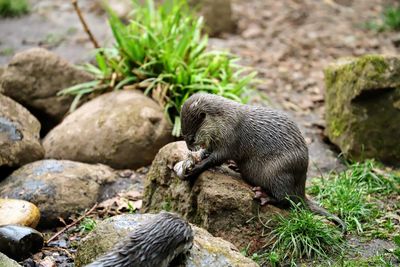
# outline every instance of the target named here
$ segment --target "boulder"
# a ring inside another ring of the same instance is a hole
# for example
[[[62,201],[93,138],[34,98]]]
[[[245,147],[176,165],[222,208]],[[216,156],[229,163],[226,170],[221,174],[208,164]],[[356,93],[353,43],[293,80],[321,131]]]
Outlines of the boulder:
[[[65,118],[62,123],[49,132],[43,142],[47,158],[66,159],[90,163],[103,163],[117,169],[127,168],[134,169],[150,164],[160,148],[172,140],[170,125],[164,115],[162,108],[155,102],[138,91],[124,91],[112,92],[102,95],[86,103]]]
[[[15,261],[7,257],[7,256],[0,252],[0,267],[21,267],[21,265],[20,265]]]
[[[94,205],[97,201],[101,191],[102,187],[116,180],[116,175],[111,168],[103,165],[93,165],[64,160],[60,161],[54,160],[43,160],[32,163],[26,165],[13,172],[10,176],[0,183],[0,197],[7,198],[22,199],[37,205],[41,213],[40,225],[45,226],[52,225],[62,217],[65,221],[71,215],[76,214]]]
[[[65,60],[53,53],[42,48],[33,48],[16,54],[11,60],[3,74],[1,81],[1,87],[3,87],[4,94],[25,106],[29,110],[41,121],[45,132],[62,120],[62,119],[67,112],[73,100],[73,96],[57,96],[57,93],[61,90],[83,82],[89,81],[94,78],[86,72],[76,68]]]
[[[144,221],[154,214],[126,214],[116,216],[106,219],[97,225],[96,227],[79,245],[75,259],[75,266],[79,267],[94,261],[96,258],[110,250],[115,244],[125,238],[130,232],[134,230],[138,223]],[[194,244],[184,262],[174,264],[170,267],[184,266],[199,267],[203,267],[213,266],[217,267],[234,266],[243,266],[254,267],[258,266],[255,262],[241,255],[237,249],[230,243],[219,238],[214,237],[204,229],[192,225],[194,232]]]
[[[22,106],[8,97],[0,94],[0,167],[18,167],[33,161],[41,159],[44,157],[44,150],[40,143],[39,135],[40,129],[40,124],[37,119],[33,116]]]
[[[33,204],[29,202],[21,200],[15,199],[0,199],[0,226],[5,225],[11,224],[15,224],[29,227],[34,228],[38,225],[40,217],[40,212],[38,208]]]
[[[216,170],[209,170],[201,174],[193,185],[186,181],[180,180],[173,171],[174,165],[185,158],[188,152],[185,142],[181,141],[166,145],[158,153],[146,177],[145,184],[145,191],[143,201],[143,208],[145,212],[153,212],[163,210],[169,210],[177,213],[190,222],[204,228],[214,235],[222,238],[231,242],[240,249],[244,248],[251,243],[250,252],[259,249],[268,241],[261,237],[264,228],[257,218],[270,218],[282,210],[270,205],[260,206],[258,201],[253,200],[254,194],[249,186],[243,181],[220,168]]]
[[[332,64],[325,69],[326,97],[325,103],[326,107],[326,117],[327,125],[326,132],[331,141],[338,146],[347,157],[358,160],[365,158],[374,158],[390,164],[400,164],[400,143],[397,139],[400,135],[400,57],[394,56],[367,55],[359,58],[346,58]]]
[[[200,15],[204,16],[205,22],[205,27],[208,33],[212,36],[217,36],[223,33],[232,33],[236,28],[236,23],[232,15],[232,9],[231,0],[190,0],[189,2],[191,6],[198,7]]]

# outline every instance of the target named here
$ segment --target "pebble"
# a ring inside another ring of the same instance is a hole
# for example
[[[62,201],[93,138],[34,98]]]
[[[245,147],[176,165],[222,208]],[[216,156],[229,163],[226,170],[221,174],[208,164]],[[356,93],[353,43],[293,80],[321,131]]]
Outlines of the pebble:
[[[15,199],[0,199],[0,226],[11,224],[15,224],[29,227],[34,228],[36,227],[40,219],[40,212],[38,208],[33,204],[27,201]]]

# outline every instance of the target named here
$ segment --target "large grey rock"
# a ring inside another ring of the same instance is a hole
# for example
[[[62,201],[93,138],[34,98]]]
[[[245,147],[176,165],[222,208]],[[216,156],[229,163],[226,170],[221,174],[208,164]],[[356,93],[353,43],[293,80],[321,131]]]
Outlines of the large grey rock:
[[[44,157],[44,150],[40,143],[39,137],[40,125],[36,118],[29,113],[24,107],[11,99],[1,94],[0,95],[0,167],[17,167],[42,158]]]
[[[189,2],[192,6],[200,8],[199,9],[200,14],[204,17],[205,21],[205,26],[208,33],[212,36],[216,36],[222,33],[230,33],[234,31],[236,27],[236,24],[234,20],[232,15],[232,11],[231,0],[190,0]]]
[[[342,59],[326,68],[325,72],[326,92],[326,115],[327,125],[326,132],[331,141],[340,147],[341,151],[347,156],[354,159],[371,158],[376,158],[387,163],[400,164],[400,143],[398,139],[400,135],[400,57],[394,56],[367,55],[359,58]]]
[[[152,100],[138,91],[118,91],[102,95],[86,103],[64,119],[62,123],[48,133],[43,142],[47,158],[67,159],[90,163],[103,163],[116,168],[129,168],[133,169],[150,164],[160,148],[172,140],[170,125],[164,116],[162,108]]]
[[[111,168],[103,165],[93,165],[69,161],[45,160],[32,163],[26,165],[13,172],[10,176],[0,183],[0,197],[5,197],[25,200],[37,205],[41,213],[41,218],[39,224],[47,226],[57,222],[59,217],[67,220],[70,215],[78,213],[94,205],[97,201],[103,186],[116,180],[116,175]]]
[[[95,229],[80,243],[75,260],[75,266],[80,267],[93,261],[98,257],[108,251],[118,242],[122,240],[132,231],[134,231],[138,223],[150,218],[154,214],[127,214],[125,215],[120,215],[109,218],[98,224]],[[236,247],[230,243],[219,238],[214,237],[204,229],[192,225],[195,234],[193,247],[185,261],[171,267],[185,266],[190,267],[221,267],[230,266],[234,267],[239,266],[254,267],[258,266],[256,263],[240,254]]]
[[[58,92],[63,89],[80,83],[92,80],[92,76],[85,72],[76,68],[63,59],[51,52],[42,48],[33,48],[28,50],[18,53],[13,57],[3,74],[1,81],[1,86],[5,94],[23,105],[29,110],[41,121],[43,126],[47,130],[62,120],[62,119],[69,109],[73,96],[57,96]]]
[[[7,257],[7,256],[0,252],[0,267],[21,267],[21,265],[20,265],[15,261]]]
[[[278,212],[284,212],[274,206],[268,205],[261,207],[258,201],[253,200],[254,193],[252,192],[251,187],[241,180],[224,173],[221,169],[216,171],[209,170],[200,175],[192,187],[189,182],[180,180],[173,171],[173,166],[178,162],[184,159],[188,151],[185,143],[181,141],[166,145],[158,153],[146,177],[143,204],[144,212],[150,212],[159,211],[164,209],[174,211],[189,221],[204,228],[214,235],[229,241],[239,248],[245,248],[249,243],[253,244],[250,250],[260,249],[267,241],[261,234],[263,227],[259,220],[249,220],[253,218],[264,217],[269,219]]]

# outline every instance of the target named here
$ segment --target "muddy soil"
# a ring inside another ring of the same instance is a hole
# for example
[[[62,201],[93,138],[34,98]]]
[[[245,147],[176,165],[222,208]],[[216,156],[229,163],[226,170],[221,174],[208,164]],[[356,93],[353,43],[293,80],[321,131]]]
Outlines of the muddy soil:
[[[392,32],[378,33],[365,28],[366,22],[378,19],[384,6],[398,2],[394,0],[285,0],[277,1],[255,0],[233,0],[234,14],[238,24],[237,33],[225,34],[219,38],[211,38],[211,46],[228,50],[242,57],[242,64],[250,66],[258,71],[261,83],[256,86],[269,96],[270,104],[286,111],[296,119],[305,134],[310,147],[311,161],[310,177],[336,169],[343,168],[335,150],[327,143],[323,133],[324,125],[324,94],[323,69],[331,62],[341,57],[362,55],[366,53],[382,53],[397,54],[400,48],[396,47],[400,40],[399,33]],[[69,1],[55,0],[31,0],[31,14],[17,18],[0,19],[0,66],[5,65],[15,53],[31,47],[40,46],[45,47],[74,63],[86,62],[92,58],[92,47]],[[79,3],[93,33],[103,46],[111,46],[111,35],[104,13],[100,11],[98,1],[80,0]],[[64,236],[54,248],[47,248],[46,253],[50,255],[59,254],[57,266],[72,266],[73,248],[71,240]],[[376,251],[376,246],[355,241],[363,251],[361,254],[366,255]],[[72,243],[79,241],[79,237],[72,237]],[[373,241],[369,244],[374,244],[381,241]]]

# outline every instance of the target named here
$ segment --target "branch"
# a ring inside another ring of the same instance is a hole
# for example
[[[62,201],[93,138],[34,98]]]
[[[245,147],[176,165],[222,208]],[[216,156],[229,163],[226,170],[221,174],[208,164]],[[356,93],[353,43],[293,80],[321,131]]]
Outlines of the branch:
[[[56,238],[70,228],[75,225],[94,211],[98,204],[96,203],[92,208],[77,219],[70,224],[66,226],[62,229],[47,240],[46,243],[47,244],[54,240]]]
[[[71,2],[78,16],[83,27],[85,31],[88,35],[92,43],[96,49],[99,49],[100,47],[97,41],[90,30],[86,22],[83,17],[80,9],[78,5],[78,0],[71,0]]]

